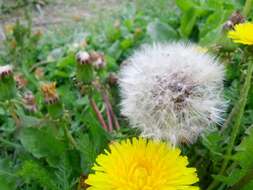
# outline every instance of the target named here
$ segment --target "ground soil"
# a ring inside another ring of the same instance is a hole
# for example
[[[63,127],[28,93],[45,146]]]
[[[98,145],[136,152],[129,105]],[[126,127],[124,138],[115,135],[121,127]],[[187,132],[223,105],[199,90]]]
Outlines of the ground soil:
[[[32,8],[29,8],[29,13],[31,16],[34,29],[49,30],[53,27],[50,26],[57,26],[55,27],[62,26],[72,24],[76,22],[81,22],[84,20],[91,19],[95,17],[102,12],[106,12],[110,13],[121,6],[124,0],[47,0],[49,3],[44,4],[45,0],[41,0],[41,2],[37,4],[33,4]],[[19,9],[12,10],[8,13],[0,13],[0,40],[3,40],[5,37],[4,31],[7,26],[16,22],[17,19],[24,20],[24,8],[17,8]],[[2,4],[7,3],[15,3],[15,0],[5,0],[0,0],[0,6],[2,1]],[[40,2],[39,0],[36,0],[36,2]]]

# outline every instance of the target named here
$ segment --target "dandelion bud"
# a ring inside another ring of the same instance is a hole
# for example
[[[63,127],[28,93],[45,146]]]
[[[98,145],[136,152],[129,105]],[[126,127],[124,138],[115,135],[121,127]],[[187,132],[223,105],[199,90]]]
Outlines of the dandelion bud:
[[[77,69],[76,73],[77,79],[81,81],[86,84],[91,83],[93,79],[94,75],[94,73],[92,63],[90,58],[91,58],[88,52],[82,51],[84,52],[81,52],[77,53],[76,57],[77,63]]]
[[[44,76],[44,69],[42,67],[38,67],[38,69],[37,67],[34,73],[36,78],[38,79],[42,79]]]
[[[118,80],[118,76],[114,73],[110,73],[108,77],[108,82],[110,86],[113,86],[117,84]]]
[[[7,100],[15,97],[16,93],[16,87],[15,82],[13,76],[13,70],[11,65],[6,65],[4,66],[0,66],[0,101]]]
[[[25,79],[23,75],[19,73],[19,74],[14,75],[14,78],[16,82],[18,90],[19,89],[20,89],[24,88],[27,84],[28,81]]]
[[[27,91],[29,92],[26,92],[23,98],[24,107],[30,112],[36,112],[37,110],[36,101],[34,96],[32,92],[31,91]]]
[[[61,102],[59,101],[59,97],[56,91],[56,84],[55,82],[53,83],[42,84],[41,88],[45,101],[46,105],[47,103],[47,107],[49,114],[53,117],[58,117],[63,113],[62,106]]]
[[[90,64],[90,56],[88,52],[84,51],[82,52],[78,52],[76,56],[76,59],[78,63],[82,65],[85,64]]]
[[[90,52],[90,60],[95,68],[97,69],[101,69],[105,67],[106,64],[104,59],[104,55],[101,53],[96,52],[92,52],[91,54]]]
[[[141,28],[136,28],[134,32],[134,36],[135,38],[139,38],[142,34],[143,32]]]
[[[4,66],[0,66],[0,77],[3,78],[9,76],[13,74],[13,70],[11,65],[6,65]]]
[[[226,102],[223,98],[223,90],[224,68],[216,59],[205,52],[197,51],[195,45],[188,45],[181,43],[173,43],[171,44],[156,44],[152,46],[145,46],[128,59],[128,64],[122,66],[119,76],[119,83],[121,91],[122,100],[121,104],[122,110],[122,114],[128,117],[131,125],[138,128],[142,131],[142,135],[153,138],[169,140],[172,144],[176,144],[186,142],[194,142],[200,134],[208,130],[216,123],[220,124],[222,120],[222,114],[225,110],[226,106]]]

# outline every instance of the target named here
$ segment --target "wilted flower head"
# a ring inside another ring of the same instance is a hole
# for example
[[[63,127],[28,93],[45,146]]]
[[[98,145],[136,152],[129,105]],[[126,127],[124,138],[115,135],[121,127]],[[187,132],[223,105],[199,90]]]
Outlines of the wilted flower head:
[[[57,93],[56,90],[56,83],[54,82],[52,83],[45,83],[41,85],[41,89],[43,93],[45,101],[48,104],[52,104],[57,102],[59,98]]]
[[[122,103],[122,114],[128,117],[132,126],[141,129],[143,136],[151,137],[157,139],[165,139],[170,140],[173,144],[185,142],[193,142],[197,138],[199,134],[208,129],[212,124],[221,122],[221,115],[225,108],[226,103],[222,96],[223,87],[224,69],[222,65],[217,62],[214,57],[197,50],[195,45],[179,43],[174,43],[170,44],[157,44],[150,46],[145,46],[128,59],[127,63],[122,68],[119,75],[119,84],[121,89]]]

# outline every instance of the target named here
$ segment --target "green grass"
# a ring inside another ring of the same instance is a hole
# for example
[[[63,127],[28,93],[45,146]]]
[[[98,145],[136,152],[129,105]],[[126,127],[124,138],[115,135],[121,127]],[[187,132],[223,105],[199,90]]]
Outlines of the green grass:
[[[145,43],[178,41],[190,41],[208,48],[210,52],[222,61],[226,67],[225,96],[229,103],[224,123],[228,127],[221,130],[219,126],[213,131],[199,138],[195,144],[180,147],[184,155],[188,156],[191,165],[197,168],[201,189],[232,190],[239,186],[244,190],[252,189],[253,180],[251,176],[253,164],[251,160],[253,140],[252,126],[253,102],[253,91],[249,76],[245,75],[248,65],[247,57],[243,54],[244,48],[231,42],[222,31],[223,25],[234,11],[244,9],[244,1],[221,0],[205,1],[192,0],[188,1],[178,0],[173,1],[167,0],[136,0],[136,2],[128,2],[119,9],[111,12],[102,12],[98,15],[84,21],[60,26],[57,30],[53,27],[41,34],[32,29],[29,20],[21,24],[17,22],[12,32],[7,33],[0,54],[0,65],[10,64],[14,66],[14,74],[20,73],[28,82],[26,86],[20,89],[12,87],[11,98],[0,100],[0,189],[7,190],[17,189],[22,190],[58,190],[82,189],[78,179],[89,174],[97,156],[107,148],[109,142],[139,135],[139,131],[130,128],[126,119],[120,115],[118,85],[107,82],[109,75],[118,71],[122,62],[128,57],[141,45]],[[103,52],[107,63],[106,67],[93,73],[102,87],[99,91],[91,83],[85,84],[75,79],[78,75],[76,65],[75,55],[79,50],[96,51]],[[59,99],[59,104],[50,107],[44,103],[44,97],[40,87],[42,82],[56,82]],[[105,98],[109,99],[115,117],[119,123],[120,130],[114,122],[114,132],[107,132],[101,126],[100,115],[108,123]],[[36,100],[37,112],[28,112],[23,101],[24,96],[28,91],[32,92]],[[242,100],[246,107],[237,112],[231,110]],[[38,77],[34,71],[39,68],[43,70],[43,76]],[[240,89],[244,83],[248,89],[248,93]],[[249,13],[246,19],[251,20],[253,13]],[[94,112],[96,105],[100,113]],[[60,113],[60,117],[54,116]]]

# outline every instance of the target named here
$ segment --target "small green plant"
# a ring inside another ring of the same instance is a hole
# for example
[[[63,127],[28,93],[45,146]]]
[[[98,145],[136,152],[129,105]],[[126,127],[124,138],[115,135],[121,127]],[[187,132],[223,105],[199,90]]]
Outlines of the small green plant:
[[[0,53],[0,189],[7,190],[69,190],[76,189],[81,190],[89,188],[85,181],[92,172],[92,168],[98,155],[106,152],[111,145],[116,141],[140,136],[142,130],[131,128],[128,119],[121,115],[121,107],[122,98],[119,93],[117,72],[125,65],[129,64],[128,60],[142,44],[167,43],[174,41],[182,41],[198,43],[201,47],[196,46],[196,50],[203,53],[207,51],[221,61],[225,69],[224,95],[228,106],[224,114],[224,119],[210,131],[198,138],[195,144],[189,145],[181,138],[181,146],[182,154],[188,157],[191,167],[196,167],[199,180],[197,184],[201,189],[216,190],[251,190],[253,182],[252,175],[252,168],[253,164],[251,160],[253,139],[252,124],[253,105],[252,72],[252,51],[251,46],[245,47],[233,43],[227,36],[227,32],[246,21],[250,21],[252,17],[251,6],[252,0],[242,1],[208,0],[204,1],[196,0],[185,1],[181,0],[170,1],[166,0],[137,0],[136,3],[128,3],[120,12],[110,19],[101,21],[90,21],[86,32],[80,34],[79,41],[72,40],[73,29],[65,37],[62,31],[53,35],[33,30],[31,20],[24,22],[17,21],[14,25],[10,25],[6,31],[6,39]],[[190,96],[187,88],[184,92],[184,99]],[[183,104],[182,96],[173,100]],[[137,107],[142,105],[144,97],[138,101]],[[159,92],[159,88],[153,92],[154,97]],[[148,89],[151,84],[143,82]],[[248,36],[252,35],[252,30],[248,30]],[[191,78],[202,73],[194,73]],[[180,115],[180,119],[184,119],[185,115]],[[27,3],[35,3],[28,1],[19,1]],[[180,91],[178,87],[173,93]],[[154,71],[147,73],[152,76]],[[147,114],[145,118],[151,117]],[[157,105],[162,104],[157,101]]]

